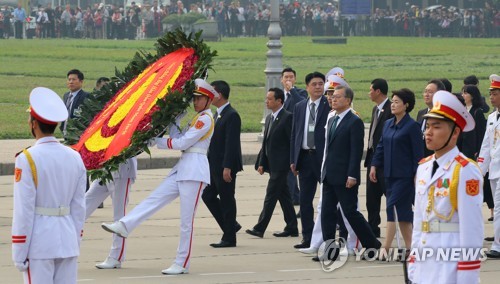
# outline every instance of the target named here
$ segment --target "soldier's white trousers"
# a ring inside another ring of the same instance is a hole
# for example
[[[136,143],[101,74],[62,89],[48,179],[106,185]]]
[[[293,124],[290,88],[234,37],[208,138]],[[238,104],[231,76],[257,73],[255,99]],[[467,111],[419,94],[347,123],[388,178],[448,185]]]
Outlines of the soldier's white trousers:
[[[494,202],[494,219],[493,223],[494,231],[494,241],[492,244],[491,249],[500,252],[500,179],[490,179],[491,188],[493,196]]]
[[[98,180],[94,181],[91,185],[85,196],[86,208],[86,220],[90,217],[99,205],[110,195],[112,199],[113,215],[114,222],[120,220],[126,213],[126,209],[129,199],[129,193],[134,182],[134,179],[128,178],[115,178],[114,181],[107,183],[109,184],[100,185]],[[112,236],[112,244],[109,256],[121,262],[125,260],[126,244],[126,239],[114,234]]]
[[[24,282],[26,284],[35,284],[39,283],[48,284],[73,284],[77,282],[77,272],[78,268],[77,261],[77,257],[69,257],[71,258],[48,259],[29,259],[29,267],[27,271],[23,272]]]
[[[320,185],[320,196],[317,207],[317,214],[315,222],[313,229],[311,240],[310,247],[319,248],[323,240],[321,224],[321,215],[322,193],[323,187],[324,186]],[[352,249],[359,248],[360,244],[359,240],[356,235],[349,223],[345,217],[339,203],[338,208],[340,210],[344,223],[348,232],[347,247],[348,249]]]
[[[206,185],[205,183],[198,181],[176,181],[177,172],[166,178],[152,193],[124,217],[120,220],[125,226],[130,234],[134,229],[160,209],[170,203],[178,197],[180,197],[180,239],[175,262],[178,265],[185,268],[189,268],[190,259],[193,235],[193,227],[196,209],[201,197],[201,194]]]

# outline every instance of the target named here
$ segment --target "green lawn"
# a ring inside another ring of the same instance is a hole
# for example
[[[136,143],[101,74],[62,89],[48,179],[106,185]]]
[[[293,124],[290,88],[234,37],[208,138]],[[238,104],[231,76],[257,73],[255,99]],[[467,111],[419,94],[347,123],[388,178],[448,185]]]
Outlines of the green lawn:
[[[367,95],[371,80],[380,77],[387,79],[391,90],[407,87],[414,91],[418,99],[413,115],[422,107],[421,93],[429,79],[446,77],[453,83],[456,93],[460,90],[463,77],[474,73],[479,77],[483,94],[487,96],[488,84],[488,76],[493,73],[499,73],[499,59],[500,41],[493,39],[424,38],[368,37],[350,37],[347,45],[313,44],[310,37],[282,37],[283,65],[293,67],[298,73],[298,86],[304,88],[304,75],[315,70],[325,73],[334,66],[341,66],[345,71],[347,80],[355,92],[354,107],[367,122],[373,106]],[[97,78],[101,76],[113,76],[115,68],[122,69],[139,49],[153,51],[154,41],[70,40],[11,40],[0,40],[0,138],[23,138],[31,137],[26,124],[27,118],[25,111],[28,105],[28,96],[31,89],[37,86],[45,86],[51,88],[61,95],[66,91],[65,73],[72,68],[79,68],[86,76],[84,89],[91,90]],[[209,46],[219,52],[214,61],[214,72],[209,73],[209,81],[222,79],[227,81],[232,87],[230,100],[240,113],[242,117],[244,131],[259,131],[261,118],[264,110],[266,53],[268,38],[224,38],[222,42],[207,42]]]

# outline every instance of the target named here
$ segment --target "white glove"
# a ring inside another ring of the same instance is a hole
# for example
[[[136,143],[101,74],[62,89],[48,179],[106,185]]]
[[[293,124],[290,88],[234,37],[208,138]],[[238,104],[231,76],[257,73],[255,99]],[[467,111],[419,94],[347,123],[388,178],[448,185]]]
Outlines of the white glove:
[[[154,147],[157,143],[155,139],[157,138],[152,138],[147,141],[147,146],[150,147]]]
[[[18,262],[16,262],[14,263],[16,268],[21,272],[27,271],[29,266],[29,262],[27,259],[24,263]]]
[[[167,140],[169,139],[165,138],[155,138],[155,141],[158,149],[169,149],[167,144]]]

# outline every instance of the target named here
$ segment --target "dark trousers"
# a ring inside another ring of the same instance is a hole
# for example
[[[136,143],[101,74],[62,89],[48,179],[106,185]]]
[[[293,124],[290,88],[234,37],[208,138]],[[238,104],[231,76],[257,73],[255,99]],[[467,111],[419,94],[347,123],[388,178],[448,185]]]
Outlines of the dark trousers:
[[[385,181],[384,172],[382,168],[377,168],[376,175],[377,179],[377,183],[370,182],[369,176],[370,168],[367,168],[366,201],[366,206],[368,214],[368,222],[372,230],[376,236],[380,236],[380,230],[379,226],[381,222],[380,212],[381,210],[381,204],[382,196],[386,194],[385,185]]]
[[[297,185],[297,179],[295,175],[290,170],[288,173],[287,178],[288,188],[291,196],[292,202],[294,202],[295,203],[300,201],[300,193],[299,189]]]
[[[300,205],[301,219],[303,242],[310,242],[314,225],[314,212],[313,201],[316,191],[319,179],[320,179],[320,169],[321,165],[317,165],[316,153],[314,152],[301,151],[299,159],[299,170],[300,198]]]
[[[23,37],[23,22],[21,21],[15,21],[14,26],[15,24],[15,38],[18,39],[22,39]]]
[[[341,217],[340,212],[337,212],[336,203],[340,203],[345,216],[347,220],[365,248],[380,248],[381,244],[376,238],[364,216],[357,210],[358,196],[358,185],[352,188],[346,188],[345,184],[333,185],[329,183],[326,178],[323,183],[322,209],[321,216],[323,240],[335,239],[336,235],[336,228],[338,221]]]
[[[236,212],[237,212],[235,196],[235,189],[236,173],[232,173],[232,181],[229,183],[225,182],[222,177],[223,176],[222,171],[211,171],[211,184],[204,189],[202,196],[202,198],[207,207],[217,222],[223,233],[222,240],[233,243],[236,243],[236,234],[235,230],[236,224]]]
[[[297,220],[290,193],[287,184],[287,176],[289,171],[280,171],[278,172],[271,172],[266,191],[263,208],[258,220],[258,223],[254,226],[254,230],[261,232],[265,232],[271,219],[273,213],[277,202],[279,201],[283,212],[286,225],[284,231],[293,232],[298,232],[297,224]]]
[[[483,197],[483,201],[486,202],[489,209],[493,209],[494,207],[494,200],[489,179],[489,173],[488,173],[484,176],[483,191],[484,195]]]

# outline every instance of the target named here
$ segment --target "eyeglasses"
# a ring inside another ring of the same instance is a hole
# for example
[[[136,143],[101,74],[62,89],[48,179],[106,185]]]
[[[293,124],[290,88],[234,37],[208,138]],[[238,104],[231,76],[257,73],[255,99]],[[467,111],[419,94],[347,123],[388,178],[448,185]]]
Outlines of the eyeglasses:
[[[327,94],[327,96],[333,99],[337,99],[337,100],[345,97],[341,95]]]

